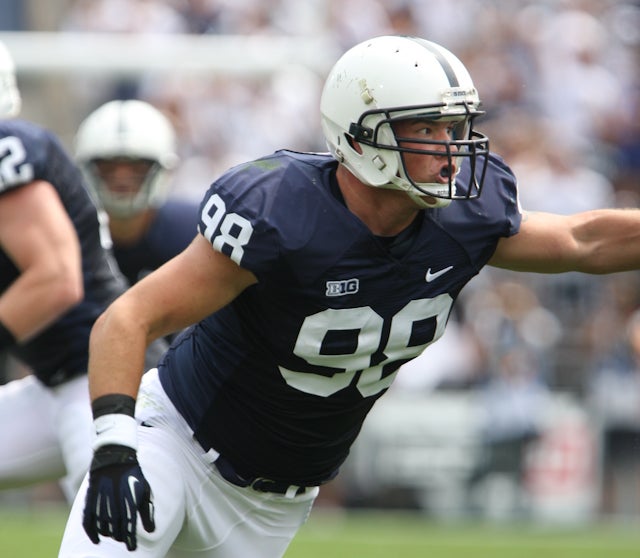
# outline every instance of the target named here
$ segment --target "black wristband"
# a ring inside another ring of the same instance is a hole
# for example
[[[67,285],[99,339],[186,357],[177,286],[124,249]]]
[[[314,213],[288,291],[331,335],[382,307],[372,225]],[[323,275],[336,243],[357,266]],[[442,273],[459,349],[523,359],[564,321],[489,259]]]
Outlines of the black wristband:
[[[120,465],[132,465],[137,463],[136,451],[133,449],[126,446],[116,445],[107,445],[99,448],[95,451],[92,463],[90,469],[92,472],[107,466]]]
[[[6,349],[15,345],[17,341],[16,338],[12,332],[8,330],[6,326],[0,321],[0,350]]]
[[[122,394],[109,394],[96,398],[92,403],[92,410],[94,419],[107,414],[123,414],[132,417],[135,415],[135,399],[130,396]]]

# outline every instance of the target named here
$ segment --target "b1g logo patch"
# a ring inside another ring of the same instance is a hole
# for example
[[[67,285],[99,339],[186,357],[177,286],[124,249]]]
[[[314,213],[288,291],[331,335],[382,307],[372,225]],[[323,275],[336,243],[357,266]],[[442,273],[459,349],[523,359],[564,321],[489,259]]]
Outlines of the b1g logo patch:
[[[359,289],[359,280],[357,278],[345,280],[337,281],[326,281],[326,296],[339,296],[353,294],[357,293]]]

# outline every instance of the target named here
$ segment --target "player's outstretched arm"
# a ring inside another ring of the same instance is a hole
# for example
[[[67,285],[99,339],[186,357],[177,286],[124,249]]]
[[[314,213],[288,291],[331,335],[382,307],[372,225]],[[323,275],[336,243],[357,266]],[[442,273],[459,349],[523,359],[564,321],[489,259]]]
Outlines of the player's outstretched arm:
[[[601,274],[640,269],[640,209],[601,209],[565,216],[546,213],[525,212],[523,216],[520,232],[512,237],[501,239],[489,265],[512,270],[545,273],[556,273],[575,271],[593,274]]]

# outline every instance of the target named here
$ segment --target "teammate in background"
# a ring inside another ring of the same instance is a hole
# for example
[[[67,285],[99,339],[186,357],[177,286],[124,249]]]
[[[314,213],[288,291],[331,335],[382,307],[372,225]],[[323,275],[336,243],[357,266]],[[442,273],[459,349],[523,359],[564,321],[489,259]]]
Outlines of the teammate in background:
[[[0,386],[0,489],[62,478],[61,486],[67,499],[71,502],[91,460],[90,444],[93,436],[87,382],[88,351],[90,331],[97,317],[127,286],[110,253],[103,245],[98,215],[79,170],[56,137],[48,131],[28,121],[12,118],[18,115],[21,101],[16,82],[14,63],[6,47],[0,43],[0,349],[7,351],[26,366],[32,374]],[[167,346],[158,341],[149,353],[149,366],[154,364]]]
[[[76,138],[76,158],[100,206],[106,211],[113,245],[113,252],[120,269],[131,285],[186,248],[196,234],[198,203],[168,197],[171,174],[178,162],[174,129],[169,120],[158,110],[146,102],[136,100],[116,101],[106,103],[90,114],[80,126]]]
[[[284,150],[234,168],[215,181],[202,200],[198,235],[184,252],[138,283],[108,308],[95,325],[91,336],[90,387],[97,436],[91,470],[74,503],[61,546],[60,557],[124,556],[137,547],[136,556],[280,557],[307,517],[321,485],[336,476],[372,405],[390,386],[398,368],[442,335],[451,308],[461,289],[487,264],[519,271],[607,273],[640,268],[640,210],[602,209],[569,216],[522,212],[518,203],[516,181],[508,166],[489,150],[487,138],[473,127],[481,113],[478,94],[464,65],[444,47],[419,38],[387,36],[370,39],[346,52],[328,75],[320,103],[322,125],[331,154],[300,153]],[[155,370],[141,376],[143,350],[148,341],[186,326]]]

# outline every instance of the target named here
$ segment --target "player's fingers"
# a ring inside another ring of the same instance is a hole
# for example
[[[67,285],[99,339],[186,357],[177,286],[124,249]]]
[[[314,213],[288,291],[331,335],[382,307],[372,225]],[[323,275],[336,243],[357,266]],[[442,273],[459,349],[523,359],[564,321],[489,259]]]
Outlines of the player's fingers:
[[[150,516],[148,512],[141,512],[140,516],[141,518],[142,524],[146,532],[151,533],[155,531],[155,524],[154,517]]]
[[[95,544],[99,544],[99,538],[98,533],[96,529],[96,518],[94,514],[89,513],[85,512],[83,520],[83,527],[87,535],[91,541]]]
[[[97,500],[91,492],[89,487],[85,500],[85,506],[83,512],[83,527],[90,540],[95,544],[99,544],[99,537],[97,529]]]
[[[137,509],[134,501],[127,499],[125,501],[125,505],[126,515],[123,519],[123,526],[124,541],[128,550],[131,551],[135,550],[137,546],[136,529],[137,513]]]
[[[153,497],[149,486],[147,484],[139,507],[139,512],[142,524],[145,530],[150,533],[155,531],[155,526]]]

